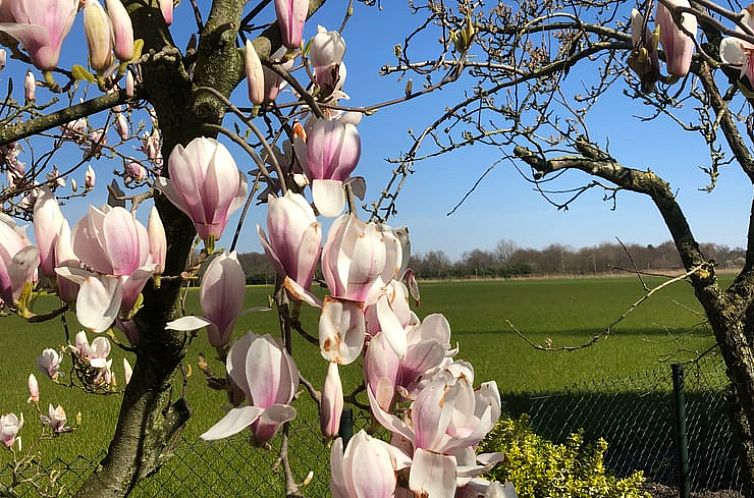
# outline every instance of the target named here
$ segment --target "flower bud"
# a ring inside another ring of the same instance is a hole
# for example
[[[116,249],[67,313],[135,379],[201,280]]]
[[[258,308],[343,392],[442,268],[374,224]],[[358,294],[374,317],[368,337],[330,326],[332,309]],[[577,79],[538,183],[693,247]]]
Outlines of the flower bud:
[[[24,82],[25,98],[27,102],[34,102],[36,93],[36,79],[31,71],[27,71],[26,76]]]
[[[7,57],[6,51],[4,49],[0,49],[0,71],[5,68]]]
[[[275,0],[275,7],[277,20],[283,43],[287,47],[291,49],[295,49],[300,47],[302,41],[303,29],[308,12],[309,6],[309,0]]]
[[[263,103],[265,95],[264,77],[264,73],[260,59],[251,41],[247,39],[245,49],[245,68],[248,86],[249,98],[254,105],[259,105]]]
[[[114,40],[114,51],[117,58],[123,62],[128,62],[134,57],[134,39],[132,23],[127,11],[121,0],[106,0],[107,11],[112,25]]]
[[[129,98],[133,98],[135,93],[135,83],[134,78],[132,73],[129,69],[126,74],[126,78],[125,89],[126,94]]]
[[[38,382],[36,378],[33,374],[29,374],[27,385],[29,393],[28,403],[38,403],[39,399],[40,393]]]
[[[173,0],[160,0],[160,9],[166,24],[166,25],[171,26],[173,19],[173,8],[174,10]]]
[[[94,188],[96,181],[96,176],[95,172],[91,166],[89,165],[85,174],[85,190],[91,190]]]
[[[87,0],[84,9],[84,29],[87,41],[89,52],[89,61],[91,66],[95,71],[102,72],[108,69],[112,61],[112,51],[111,28],[109,18],[98,0]]]

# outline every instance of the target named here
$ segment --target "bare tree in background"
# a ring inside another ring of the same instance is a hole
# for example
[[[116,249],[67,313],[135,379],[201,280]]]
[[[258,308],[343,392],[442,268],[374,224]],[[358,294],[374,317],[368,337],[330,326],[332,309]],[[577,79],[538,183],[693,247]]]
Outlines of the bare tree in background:
[[[394,161],[400,165],[389,190],[372,208],[375,220],[393,213],[395,196],[417,162],[465,147],[487,145],[500,151],[502,160],[511,160],[548,202],[563,210],[587,191],[600,190],[611,208],[624,190],[649,196],[667,226],[693,289],[707,316],[725,361],[730,382],[731,419],[736,430],[746,496],[754,498],[754,212],[752,208],[744,267],[728,288],[719,286],[715,262],[702,250],[668,180],[655,174],[650,150],[642,167],[630,166],[611,153],[608,140],[621,140],[620,132],[599,131],[609,139],[596,141],[589,127],[593,111],[622,97],[644,121],[667,120],[686,132],[687,141],[701,140],[710,152],[703,170],[708,177],[703,188],[712,193],[723,166],[737,166],[754,183],[751,102],[752,49],[754,41],[751,6],[734,2],[670,0],[644,1],[633,4],[616,0],[562,0],[499,2],[460,0],[455,2],[413,1],[412,9],[422,21],[396,50],[397,63],[384,68],[384,73],[420,79],[428,85],[440,78],[456,77],[465,85],[464,97],[442,109],[421,133],[415,134],[413,148]],[[658,9],[665,9],[665,36],[678,29],[687,38],[694,36],[694,54],[688,74],[670,74],[667,47],[658,44]],[[555,180],[572,171],[583,173],[584,183],[575,189],[558,189]],[[422,39],[440,40],[439,53],[427,58],[415,58]],[[720,46],[735,48],[740,60],[721,60]],[[634,30],[636,36],[632,39],[630,24],[632,6],[639,10]],[[687,30],[698,21],[698,34]]]

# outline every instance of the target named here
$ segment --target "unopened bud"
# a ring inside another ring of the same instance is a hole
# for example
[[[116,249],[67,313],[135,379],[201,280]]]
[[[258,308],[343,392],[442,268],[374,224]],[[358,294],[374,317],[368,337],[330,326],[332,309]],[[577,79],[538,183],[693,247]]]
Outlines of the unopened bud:
[[[112,61],[112,52],[111,29],[109,18],[98,0],[87,0],[84,10],[84,29],[89,50],[89,61],[91,66],[95,71],[102,72],[108,69]]]
[[[133,98],[135,93],[135,85],[134,76],[130,70],[126,72],[126,77],[125,90],[126,94],[129,98]]]
[[[36,93],[36,79],[31,71],[27,71],[24,83],[25,96],[26,102],[34,102]]]
[[[7,57],[6,51],[4,49],[0,49],[0,71],[5,68]]]
[[[115,42],[114,45],[114,51],[117,58],[123,62],[129,62],[134,56],[134,36],[132,23],[127,11],[121,0],[106,0],[107,12],[111,21],[113,34]]]

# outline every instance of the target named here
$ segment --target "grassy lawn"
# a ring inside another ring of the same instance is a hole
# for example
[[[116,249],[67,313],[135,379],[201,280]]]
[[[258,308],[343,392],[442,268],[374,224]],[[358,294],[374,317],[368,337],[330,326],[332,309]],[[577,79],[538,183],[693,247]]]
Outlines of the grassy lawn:
[[[421,285],[422,305],[415,311],[421,316],[435,312],[446,314],[453,331],[453,341],[460,343],[460,357],[473,361],[477,383],[494,378],[504,396],[522,392],[555,391],[594,379],[620,378],[668,363],[669,359],[690,359],[714,343],[708,329],[697,326],[702,320],[690,286],[682,282],[660,292],[615,328],[611,335],[589,348],[571,352],[537,352],[516,335],[507,324],[508,320],[534,342],[541,343],[549,338],[554,346],[580,345],[619,316],[643,294],[638,280],[630,278],[494,281],[451,283],[425,283]],[[26,376],[35,370],[35,359],[44,347],[58,347],[65,341],[59,321],[30,325],[14,317],[0,319],[0,385],[4,386],[0,400],[0,413],[23,412],[27,421],[22,433],[25,444],[31,444],[38,429],[35,412],[26,403]],[[40,374],[41,406],[62,403],[71,420],[81,411],[83,424],[76,432],[39,446],[46,460],[53,461],[56,457],[68,461],[79,454],[93,458],[106,448],[116,422],[121,395],[103,396],[88,395],[76,389],[55,385]],[[238,440],[207,448],[170,464],[160,473],[170,477],[172,483],[144,483],[143,496],[159,495],[161,487],[189,483],[196,478],[203,460],[216,474],[229,473],[233,477],[218,480],[260,490],[249,495],[268,496],[273,490],[261,491],[275,479],[259,469],[275,462],[276,452],[252,449]],[[224,393],[208,390],[196,365],[197,355],[204,351],[216,372],[224,368],[216,361],[203,333],[192,344],[186,359],[194,367],[186,395],[194,413],[184,432],[184,440],[193,441],[223,415]],[[327,367],[316,348],[300,339],[293,348],[300,371],[320,387]],[[302,452],[302,469],[322,465],[327,453],[318,442],[315,423],[294,433],[291,443],[320,446],[319,450]],[[273,312],[256,312],[241,317],[236,326],[236,336],[251,330],[257,333],[277,333],[277,319]],[[266,305],[270,287],[256,286],[247,288],[248,307]],[[361,375],[359,363],[341,369],[345,392],[357,386]],[[302,419],[313,417],[314,407],[305,394],[295,403]],[[317,314],[305,308],[303,316],[305,327],[316,336]],[[122,383],[122,351],[114,347],[114,367]],[[324,487],[328,477],[317,472],[313,486]],[[189,293],[188,308],[197,312],[196,292]],[[244,469],[253,464],[257,466],[253,483]],[[0,466],[11,460],[9,452],[1,451]],[[218,496],[239,491],[221,487]],[[76,321],[69,312],[68,322]],[[71,335],[78,331],[72,324]]]

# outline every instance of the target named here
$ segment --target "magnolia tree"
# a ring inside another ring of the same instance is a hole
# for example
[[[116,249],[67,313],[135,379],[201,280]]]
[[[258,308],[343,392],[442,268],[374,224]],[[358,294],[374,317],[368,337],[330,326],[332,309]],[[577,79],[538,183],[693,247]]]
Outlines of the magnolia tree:
[[[320,27],[312,40],[303,39],[304,23],[325,1],[315,0],[262,1],[253,6],[242,0],[214,0],[209,7],[186,1],[176,11],[172,1],[99,0],[3,0],[0,6],[2,40],[14,65],[28,65],[22,101],[12,91],[3,103],[0,136],[4,181],[0,195],[0,302],[5,311],[35,323],[74,315],[83,329],[71,339],[65,326],[67,349],[44,349],[38,360],[39,371],[56,382],[65,363],[72,363],[70,384],[95,393],[114,391],[116,373],[109,355],[113,343],[135,352],[136,364],[123,363],[124,390],[118,423],[106,457],[76,496],[125,497],[139,480],[158,470],[190,416],[189,402],[171,390],[192,336],[206,333],[228,373],[217,377],[204,367],[211,385],[226,391],[231,407],[219,421],[208,422],[202,438],[213,441],[245,431],[257,446],[285,434],[285,426],[297,416],[293,398],[309,395],[318,406],[322,435],[336,439],[345,396],[338,372],[344,368],[363,370],[363,401],[391,436],[387,442],[360,431],[347,444],[338,438],[331,445],[331,491],[337,497],[440,496],[514,496],[512,488],[479,477],[502,459],[500,454],[476,455],[476,447],[501,414],[497,384],[488,382],[475,389],[472,364],[455,358],[448,321],[437,313],[420,320],[408,304],[420,294],[408,264],[410,248],[407,229],[388,227],[384,216],[361,219],[356,198],[364,196],[365,181],[354,174],[362,150],[357,124],[371,108],[349,109],[339,103],[344,99],[346,43],[340,33],[352,14],[353,4],[344,5],[344,23],[338,31]],[[234,249],[248,209],[255,203],[268,211],[266,227],[257,227],[259,239],[279,275],[273,300],[282,324],[279,331],[252,330],[233,342],[234,323],[244,307],[245,278]],[[319,390],[299,373],[292,350],[293,333],[312,341],[329,367]],[[93,166],[116,170],[106,205],[91,205],[80,220],[66,218],[66,202],[102,189]],[[11,413],[0,418],[3,444],[13,450],[16,471],[31,463],[21,443],[30,421]],[[74,26],[82,26],[88,47],[78,64],[61,68],[60,52]],[[72,430],[63,407],[50,405],[38,413],[49,437]],[[199,277],[201,316],[184,316],[179,299]],[[319,315],[318,333],[306,331],[299,319],[302,306],[313,306]],[[197,30],[185,51],[176,46],[170,32],[178,25]],[[60,307],[42,313],[34,299],[42,291],[59,297]],[[221,235],[232,232],[228,217],[244,206],[232,244],[220,248]],[[45,405],[36,376],[29,376],[29,403]],[[301,495],[283,452],[287,494]],[[319,268],[327,294],[322,300],[311,291]],[[433,91],[454,78],[449,77],[392,103]],[[64,160],[56,155],[72,148],[84,153],[81,161]],[[238,85],[248,87],[236,105],[228,99]],[[256,164],[250,173],[237,167],[240,161]],[[33,240],[19,223],[31,221]],[[332,218],[328,233],[323,233],[323,218]],[[249,38],[258,25],[264,27],[260,36]],[[136,213],[149,211],[144,224]]]
[[[384,73],[433,79],[462,76],[467,88],[464,97],[439,112],[435,120],[416,136],[412,149],[395,161],[401,165],[381,201],[374,205],[375,213],[391,212],[393,195],[417,162],[475,144],[494,146],[553,206],[565,210],[589,191],[600,190],[611,208],[625,191],[646,195],[656,207],[670,233],[686,272],[681,278],[689,281],[702,307],[728,370],[731,421],[735,431],[746,496],[754,496],[754,269],[754,209],[748,231],[745,264],[731,285],[724,287],[718,282],[715,261],[703,253],[674,189],[660,174],[664,169],[655,152],[649,149],[641,167],[633,167],[612,153],[609,146],[625,140],[625,131],[606,128],[599,115],[609,109],[611,123],[640,120],[648,131],[657,122],[665,120],[663,132],[677,125],[679,132],[666,140],[679,151],[686,146],[682,139],[700,141],[710,155],[695,159],[695,165],[702,161],[700,189],[712,193],[725,166],[739,168],[747,180],[754,181],[754,115],[750,113],[754,95],[754,5],[708,0],[651,0],[638,2],[569,0],[499,2],[491,7],[480,1],[460,0],[453,2],[415,2],[411,5],[424,21],[396,50],[397,63],[384,68]],[[422,38],[440,41],[439,50],[423,59],[410,56]],[[586,345],[531,344],[541,349],[570,349]],[[590,344],[612,332],[610,326],[589,340]],[[562,184],[580,176],[586,179],[575,186]]]

